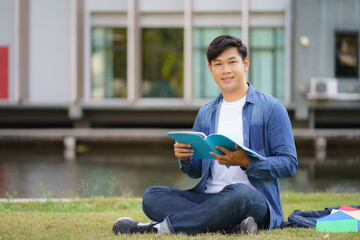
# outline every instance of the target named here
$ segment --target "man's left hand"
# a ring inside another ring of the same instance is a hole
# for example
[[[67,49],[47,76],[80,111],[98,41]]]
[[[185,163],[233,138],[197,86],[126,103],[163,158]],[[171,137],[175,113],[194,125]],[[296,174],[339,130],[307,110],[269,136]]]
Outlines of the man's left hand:
[[[248,168],[249,164],[249,159],[247,155],[244,150],[239,147],[239,146],[235,144],[235,151],[230,151],[220,146],[215,146],[215,148],[223,152],[226,155],[217,154],[214,152],[210,152],[210,154],[214,156],[219,163],[221,165],[236,166],[240,166],[246,168]]]

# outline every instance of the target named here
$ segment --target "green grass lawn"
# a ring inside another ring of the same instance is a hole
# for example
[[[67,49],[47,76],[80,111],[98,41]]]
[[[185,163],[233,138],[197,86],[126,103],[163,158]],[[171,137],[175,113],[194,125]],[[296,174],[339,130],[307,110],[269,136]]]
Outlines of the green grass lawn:
[[[127,216],[139,221],[148,221],[147,217],[142,213],[141,202],[140,198],[107,197],[103,198],[79,199],[72,202],[48,202],[42,203],[38,202],[24,203],[0,203],[0,239],[120,239],[221,239],[272,239],[276,240],[285,239],[360,239],[360,232],[352,233],[334,233],[326,238],[326,233],[316,232],[315,229],[294,228],[280,229],[275,229],[271,231],[260,231],[259,235],[255,236],[226,235],[220,234],[203,234],[195,236],[179,235],[158,235],[154,234],[140,235],[115,236],[112,232],[112,225],[115,220],[122,216]],[[345,205],[356,205],[360,204],[360,193],[348,194],[335,194],[315,193],[311,194],[295,193],[282,193],[282,200],[285,220],[294,209],[303,210],[323,210],[325,207]]]

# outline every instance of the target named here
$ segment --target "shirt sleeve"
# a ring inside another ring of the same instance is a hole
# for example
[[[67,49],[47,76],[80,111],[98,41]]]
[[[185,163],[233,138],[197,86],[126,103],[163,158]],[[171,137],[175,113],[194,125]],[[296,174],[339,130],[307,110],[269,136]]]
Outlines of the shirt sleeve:
[[[272,110],[269,119],[264,127],[266,128],[267,147],[269,153],[267,157],[249,157],[249,166],[245,171],[247,175],[259,179],[281,178],[294,176],[298,167],[298,165],[295,144],[290,120],[286,109],[281,102],[277,101]]]

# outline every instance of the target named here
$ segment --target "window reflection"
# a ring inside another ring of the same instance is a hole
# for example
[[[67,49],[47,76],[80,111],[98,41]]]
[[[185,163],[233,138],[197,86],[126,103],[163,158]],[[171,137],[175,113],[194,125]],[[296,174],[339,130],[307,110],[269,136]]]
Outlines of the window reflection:
[[[146,28],[142,30],[142,68],[143,72],[142,76],[143,80],[142,85],[142,97],[151,97],[160,98],[164,97],[171,98],[179,98],[183,97],[183,29],[173,28],[159,28],[155,29],[151,28]]]
[[[91,96],[93,99],[114,98],[127,98],[127,53],[126,49],[127,41],[127,30],[124,28],[112,28],[94,27],[92,30],[92,45],[91,68],[91,74],[92,78],[91,87]]]
[[[335,49],[336,55],[336,61],[335,59],[336,67],[335,73],[336,77],[351,77],[358,78],[358,32],[355,33],[336,33],[336,45],[335,43],[336,51]]]
[[[280,99],[285,99],[285,74],[284,33],[284,28],[254,28],[250,30],[250,82],[259,90],[272,95]]]

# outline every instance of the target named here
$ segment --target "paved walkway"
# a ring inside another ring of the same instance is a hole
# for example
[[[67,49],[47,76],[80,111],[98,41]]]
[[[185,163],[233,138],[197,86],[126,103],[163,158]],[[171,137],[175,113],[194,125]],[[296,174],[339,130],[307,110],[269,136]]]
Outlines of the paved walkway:
[[[87,200],[87,198],[8,198],[0,198],[0,203],[20,203],[39,202],[71,202],[83,200]]]
[[[133,129],[0,129],[0,141],[6,142],[15,141],[13,142],[30,141],[62,141],[64,146],[64,159],[73,160],[76,158],[76,141],[93,142],[99,141],[103,142],[172,142],[173,140],[165,134],[171,129]],[[328,140],[337,141],[360,141],[360,129],[295,129],[293,130],[295,141],[313,141],[317,160],[318,159],[323,160],[326,158],[327,151],[327,144]]]
[[[157,141],[166,140],[170,138],[165,134],[170,130],[162,129],[0,129],[0,140],[11,140],[15,141],[26,140],[36,140],[57,141],[61,141],[67,137],[73,137],[78,140],[93,141]]]
[[[293,131],[295,140],[314,140],[320,137],[330,140],[360,140],[360,129],[294,129]]]

